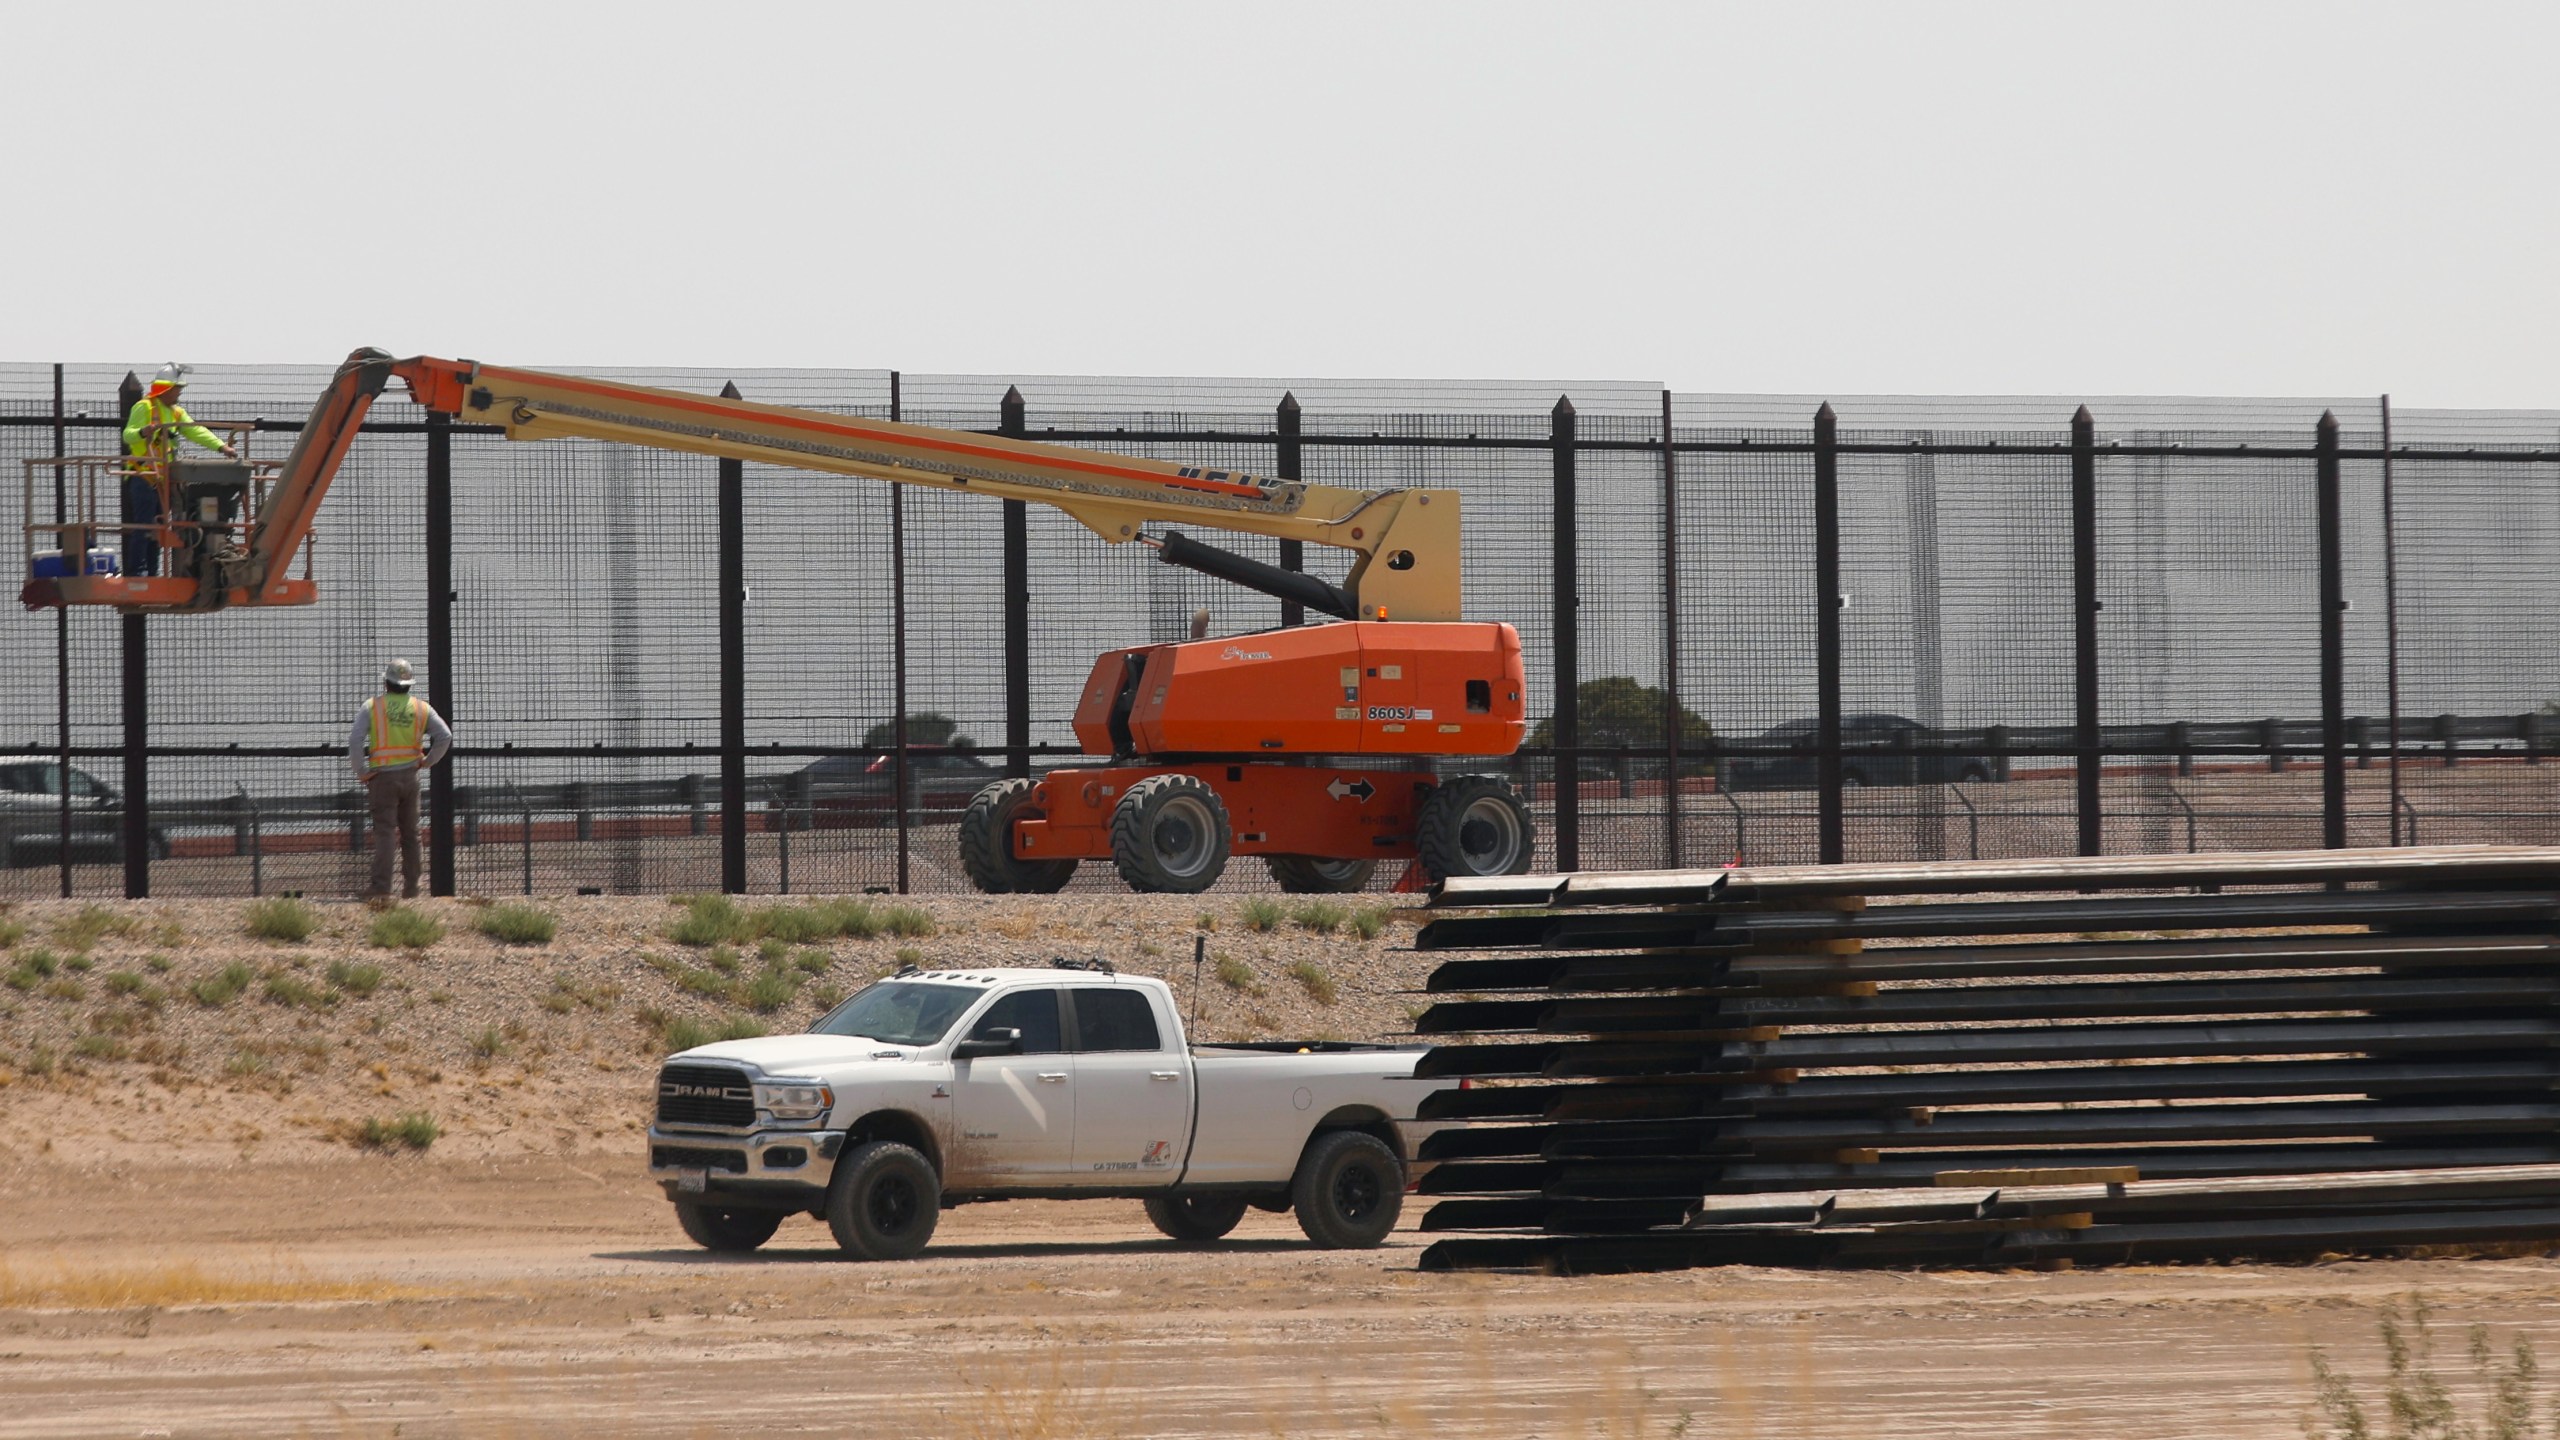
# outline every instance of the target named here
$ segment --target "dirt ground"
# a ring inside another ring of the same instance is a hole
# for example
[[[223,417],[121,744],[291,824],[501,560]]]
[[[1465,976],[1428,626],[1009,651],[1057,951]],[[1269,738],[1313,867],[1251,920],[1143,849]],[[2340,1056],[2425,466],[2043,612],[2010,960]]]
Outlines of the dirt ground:
[[[1419,1274],[1412,1222],[1381,1252],[1313,1252],[1286,1217],[1253,1214],[1229,1244],[1187,1251],[1159,1238],[1130,1202],[1000,1204],[952,1210],[925,1258],[891,1266],[844,1262],[815,1222],[796,1219],[758,1256],[717,1260],[687,1244],[638,1167],[649,1080],[670,1020],[791,1026],[912,949],[926,965],[1098,953],[1189,985],[1189,937],[1205,912],[1216,924],[1200,998],[1204,1032],[1391,1038],[1409,1022],[1431,959],[1406,951],[1411,915],[1389,916],[1377,935],[1247,926],[1242,899],[959,900],[932,901],[933,934],[830,940],[789,999],[767,1010],[701,989],[708,952],[672,943],[664,900],[549,900],[562,928],[550,945],[508,948],[473,934],[468,904],[432,904],[447,937],[410,952],[371,947],[360,906],[321,906],[321,931],[298,945],[253,940],[236,902],[28,903],[0,912],[0,970],[27,978],[0,991],[0,1436],[954,1435],[958,1437],[1463,1434],[1496,1436],[1945,1437],[2303,1434],[2316,1346],[2380,1408],[2384,1307],[2415,1293],[2433,1306],[2439,1363],[2468,1407],[2467,1326],[2560,1355],[2560,1260],[2531,1258],[2138,1268],[2070,1273],[1810,1273],[1754,1268],[1621,1278]],[[425,1154],[363,1146],[352,1120],[430,1114],[442,1133]],[[218,1004],[195,991],[235,963],[257,978]],[[331,979],[357,963],[382,970],[370,987]]]

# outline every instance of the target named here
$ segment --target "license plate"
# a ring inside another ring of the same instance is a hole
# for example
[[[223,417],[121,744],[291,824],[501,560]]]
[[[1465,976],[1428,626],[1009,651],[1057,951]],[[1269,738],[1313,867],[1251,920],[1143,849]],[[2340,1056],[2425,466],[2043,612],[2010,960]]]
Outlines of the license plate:
[[[677,1176],[677,1188],[680,1193],[695,1194],[705,1193],[707,1180],[707,1170],[698,1168],[679,1169]]]

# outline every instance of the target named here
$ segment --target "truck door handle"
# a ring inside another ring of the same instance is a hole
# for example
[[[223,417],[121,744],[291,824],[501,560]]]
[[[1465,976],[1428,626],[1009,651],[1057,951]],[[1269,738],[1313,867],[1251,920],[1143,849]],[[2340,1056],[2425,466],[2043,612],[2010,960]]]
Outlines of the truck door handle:
[[[1068,1077],[1065,1072],[1039,1072],[1037,1076],[1038,1080],[1043,1083],[1064,1083]]]
[[[1161,1081],[1174,1081],[1179,1079],[1179,1073],[1175,1071],[1150,1071],[1150,1080]]]

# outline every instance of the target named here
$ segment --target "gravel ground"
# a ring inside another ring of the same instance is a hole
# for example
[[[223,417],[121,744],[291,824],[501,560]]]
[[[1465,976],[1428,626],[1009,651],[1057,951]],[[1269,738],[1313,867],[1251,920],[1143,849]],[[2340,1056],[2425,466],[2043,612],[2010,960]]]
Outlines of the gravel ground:
[[[777,1033],[806,1025],[838,997],[901,965],[1015,965],[1091,957],[1172,982],[1186,1010],[1193,1006],[1193,935],[1208,939],[1197,1007],[1199,1039],[1403,1039],[1432,961],[1409,949],[1419,910],[1351,897],[1320,918],[1303,898],[1098,895],[1094,898],[925,896],[909,902],[931,933],[734,947],[734,959],[669,937],[685,907],[662,897],[574,897],[535,902],[558,926],[548,944],[502,945],[475,930],[486,906],[436,899],[410,907],[443,927],[443,937],[418,949],[382,949],[367,938],[380,913],[350,902],[312,902],[319,928],[299,943],[262,940],[248,933],[253,901],[15,902],[0,909],[0,1160],[76,1150],[88,1160],[285,1161],[362,1148],[362,1123],[424,1113],[440,1127],[435,1153],[465,1158],[632,1150],[647,1116],[649,1081],[675,1026],[756,1025]],[[226,999],[220,978],[228,967],[247,984]],[[746,906],[806,916],[806,902]],[[1254,910],[1279,909],[1271,929],[1253,929]],[[1291,915],[1339,921],[1329,933],[1296,922]],[[782,975],[757,996],[747,986],[770,969]]]

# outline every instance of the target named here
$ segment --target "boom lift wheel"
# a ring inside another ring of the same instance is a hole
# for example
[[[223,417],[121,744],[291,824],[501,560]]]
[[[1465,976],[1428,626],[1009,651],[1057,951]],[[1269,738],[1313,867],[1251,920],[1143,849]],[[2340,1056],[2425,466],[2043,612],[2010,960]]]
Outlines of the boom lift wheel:
[[[1143,893],[1198,893],[1212,886],[1223,872],[1230,853],[1231,830],[1225,804],[1206,782],[1185,773],[1155,775],[1129,787],[1115,807],[1110,831],[1115,868],[1131,889]]]
[[[1356,893],[1366,888],[1376,868],[1376,861],[1330,859],[1300,855],[1269,855],[1264,858],[1268,870],[1283,891],[1290,893]]]
[[[1056,893],[1071,879],[1079,863],[1073,859],[1049,861],[1020,859],[1013,851],[1012,827],[1028,806],[1036,782],[1016,776],[983,787],[964,810],[958,828],[958,843],[964,873],[984,893]]]
[[[1418,808],[1415,846],[1427,875],[1435,882],[1453,876],[1488,876],[1526,873],[1533,860],[1535,848],[1534,826],[1524,801],[1506,778],[1486,775],[1459,776],[1434,788]]]

